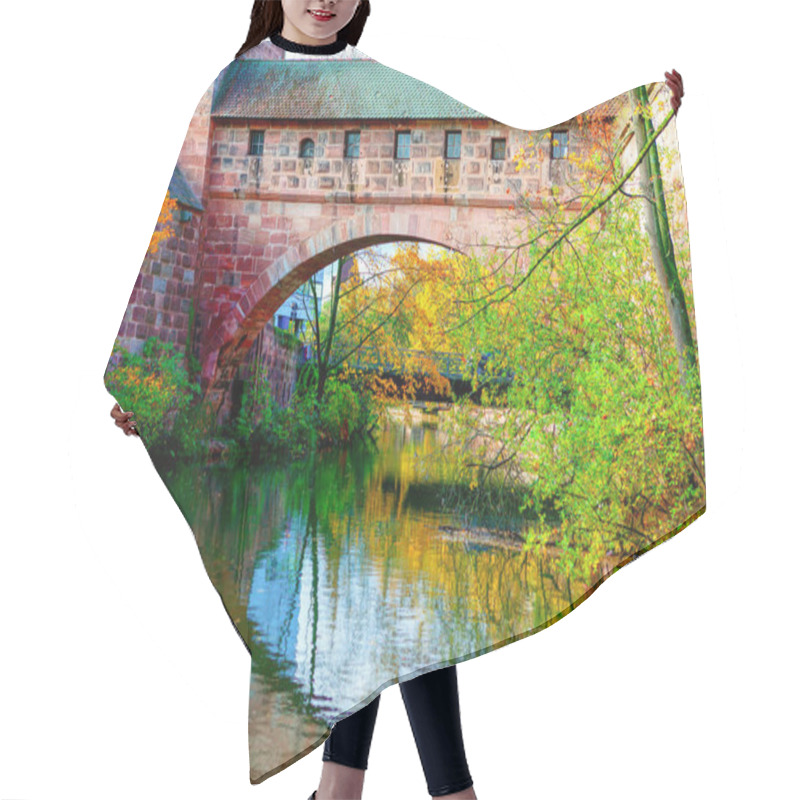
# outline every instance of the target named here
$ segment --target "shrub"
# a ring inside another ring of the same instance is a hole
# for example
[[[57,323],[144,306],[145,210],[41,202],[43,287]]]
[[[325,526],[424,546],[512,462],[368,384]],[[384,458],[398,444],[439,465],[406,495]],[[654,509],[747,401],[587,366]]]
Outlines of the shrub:
[[[183,448],[196,446],[198,438],[194,426],[206,417],[206,408],[191,408],[200,388],[191,382],[184,366],[184,356],[173,343],[164,343],[154,336],[146,339],[141,355],[125,350],[116,340],[112,353],[112,358],[105,376],[105,386],[124,409],[133,412],[137,428],[145,445],[152,454],[166,451],[175,458]]]

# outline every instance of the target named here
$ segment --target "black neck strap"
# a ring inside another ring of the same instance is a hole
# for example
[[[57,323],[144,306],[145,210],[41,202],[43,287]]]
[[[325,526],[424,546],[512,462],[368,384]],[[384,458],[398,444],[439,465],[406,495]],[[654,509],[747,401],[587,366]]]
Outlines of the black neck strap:
[[[271,42],[283,50],[307,54],[316,54],[320,55],[333,54],[340,52],[347,47],[347,41],[341,38],[331,43],[319,45],[310,45],[298,43],[288,39],[276,32],[269,37]]]

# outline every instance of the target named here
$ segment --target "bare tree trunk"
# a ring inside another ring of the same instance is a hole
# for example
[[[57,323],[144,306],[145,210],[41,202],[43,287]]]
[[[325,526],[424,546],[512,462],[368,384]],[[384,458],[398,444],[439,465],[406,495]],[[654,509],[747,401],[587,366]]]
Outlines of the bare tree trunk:
[[[656,141],[639,166],[641,192],[645,197],[645,225],[650,241],[656,272],[663,291],[669,317],[670,324],[678,355],[681,382],[685,387],[687,370],[696,370],[696,355],[685,297],[678,274],[670,231]],[[648,114],[649,104],[646,86],[641,86],[629,92],[637,149],[641,152],[648,138],[653,132],[652,122]]]
[[[336,321],[340,296],[344,258],[340,256],[338,260],[332,299],[330,320],[324,343],[320,339],[320,324],[315,286],[312,280],[312,287],[315,310],[315,332],[317,343],[317,363],[318,369],[317,400],[321,401],[324,394],[325,384],[330,371],[330,353],[335,334]]]

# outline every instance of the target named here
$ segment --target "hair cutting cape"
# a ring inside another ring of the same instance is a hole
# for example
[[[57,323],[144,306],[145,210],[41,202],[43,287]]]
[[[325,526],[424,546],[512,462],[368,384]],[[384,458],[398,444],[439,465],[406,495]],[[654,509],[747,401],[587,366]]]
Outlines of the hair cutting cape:
[[[705,511],[704,447],[686,206],[670,90],[663,81],[637,87],[547,130],[524,130],[492,119],[423,82],[381,64],[351,46],[325,54],[286,50],[268,39],[221,70],[194,112],[104,375],[105,387],[133,417],[155,468],[194,533],[205,569],[252,661],[249,717],[250,781],[259,783],[322,745],[336,722],[367,705],[386,687],[516,642],[562,619],[616,570],[679,532]]]

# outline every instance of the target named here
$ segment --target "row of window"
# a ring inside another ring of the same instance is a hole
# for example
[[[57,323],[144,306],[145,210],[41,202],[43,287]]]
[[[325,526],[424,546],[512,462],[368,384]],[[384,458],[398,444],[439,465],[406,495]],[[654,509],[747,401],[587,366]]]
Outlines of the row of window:
[[[566,158],[568,149],[568,130],[551,132],[551,158],[556,159]],[[394,159],[410,160],[411,131],[397,131],[395,137]],[[461,154],[461,131],[446,131],[444,158],[449,159],[459,159]],[[360,153],[360,130],[345,131],[344,158],[358,158]],[[264,149],[264,130],[250,130],[249,155],[262,156]],[[506,138],[492,137],[491,142],[491,160],[502,160],[506,158]],[[299,158],[315,158],[315,146],[312,139],[304,138],[300,143]]]

